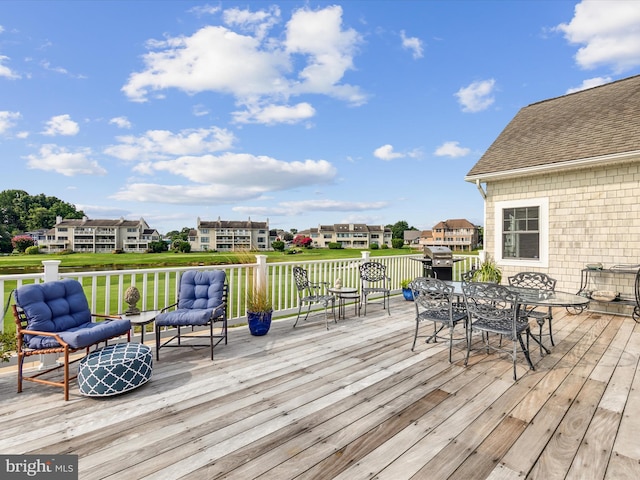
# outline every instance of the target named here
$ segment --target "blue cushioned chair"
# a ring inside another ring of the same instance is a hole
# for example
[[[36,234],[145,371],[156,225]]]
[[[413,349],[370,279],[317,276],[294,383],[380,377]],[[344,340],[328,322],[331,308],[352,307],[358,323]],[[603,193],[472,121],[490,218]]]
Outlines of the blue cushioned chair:
[[[159,352],[162,347],[191,347],[210,346],[212,361],[214,347],[223,340],[227,344],[227,303],[228,291],[225,272],[221,270],[203,271],[190,270],[181,275],[178,296],[178,302],[166,308],[155,319],[156,337],[156,357],[159,361]],[[189,327],[193,330],[202,326],[209,326],[209,332],[208,336],[198,335],[190,335],[186,337],[181,337],[181,327]],[[167,327],[173,327],[177,329],[176,334],[161,344],[161,332]],[[209,338],[209,344],[181,343],[182,338]],[[221,332],[214,335],[214,322],[221,322]],[[177,340],[176,344],[171,342]]]
[[[64,280],[26,285],[15,290],[15,303],[12,307],[16,324],[18,359],[18,392],[22,391],[22,380],[63,387],[65,400],[69,400],[69,381],[77,377],[69,375],[69,365],[80,358],[70,362],[69,357],[71,353],[84,349],[89,353],[89,347],[126,334],[128,342],[130,338],[130,321],[116,316],[92,314],[81,284],[77,280],[65,279]],[[25,357],[50,353],[63,353],[64,360],[63,364],[29,376],[23,376],[23,365]],[[64,378],[61,382],[39,377],[58,368],[64,368]],[[92,320],[97,317],[106,320],[98,322]]]

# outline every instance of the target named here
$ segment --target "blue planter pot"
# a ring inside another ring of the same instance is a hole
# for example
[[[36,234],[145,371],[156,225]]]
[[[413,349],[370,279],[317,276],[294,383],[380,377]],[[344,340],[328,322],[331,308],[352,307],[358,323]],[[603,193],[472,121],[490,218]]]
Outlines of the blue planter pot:
[[[405,300],[409,301],[413,301],[414,299],[413,293],[411,289],[407,288],[403,288],[402,290]]]
[[[251,335],[258,336],[266,335],[270,328],[272,317],[272,311],[267,312],[247,312],[248,324]]]

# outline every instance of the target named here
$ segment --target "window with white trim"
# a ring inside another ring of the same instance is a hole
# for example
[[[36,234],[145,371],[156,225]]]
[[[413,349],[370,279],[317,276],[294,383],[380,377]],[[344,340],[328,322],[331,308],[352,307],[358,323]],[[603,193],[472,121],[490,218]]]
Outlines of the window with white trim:
[[[496,202],[495,207],[495,223],[496,227],[495,236],[495,254],[503,264],[518,265],[526,265],[544,267],[548,266],[548,198],[537,198],[524,200]]]

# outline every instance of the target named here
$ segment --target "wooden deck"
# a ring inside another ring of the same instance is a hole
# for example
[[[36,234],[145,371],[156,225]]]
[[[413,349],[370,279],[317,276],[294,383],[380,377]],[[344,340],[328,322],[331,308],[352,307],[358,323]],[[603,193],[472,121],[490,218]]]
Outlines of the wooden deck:
[[[640,328],[631,318],[585,312],[575,317],[562,309],[554,310],[556,346],[544,357],[531,345],[536,371],[529,371],[522,357],[518,382],[513,382],[511,360],[479,351],[473,352],[469,367],[463,367],[463,343],[454,351],[454,364],[448,364],[446,344],[418,344],[415,352],[410,351],[414,325],[414,305],[397,297],[392,300],[390,317],[377,306],[370,306],[367,317],[350,316],[327,331],[321,314],[292,330],[293,319],[274,322],[270,334],[253,338],[244,326],[231,331],[229,345],[216,347],[214,363],[209,360],[206,349],[170,349],[154,365],[153,379],[141,388],[117,397],[94,399],[80,397],[74,384],[69,402],[64,402],[61,390],[27,382],[23,393],[15,394],[15,373],[0,374],[0,454],[79,454],[79,479],[277,479],[465,479],[552,478],[606,479],[640,479],[640,377],[638,371]]]

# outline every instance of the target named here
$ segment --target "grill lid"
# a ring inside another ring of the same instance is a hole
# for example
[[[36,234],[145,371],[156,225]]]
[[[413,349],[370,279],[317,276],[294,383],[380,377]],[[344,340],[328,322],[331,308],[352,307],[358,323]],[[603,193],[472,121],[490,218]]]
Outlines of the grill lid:
[[[424,246],[424,256],[432,259],[437,258],[444,259],[453,257],[452,251],[448,247],[440,246]]]

